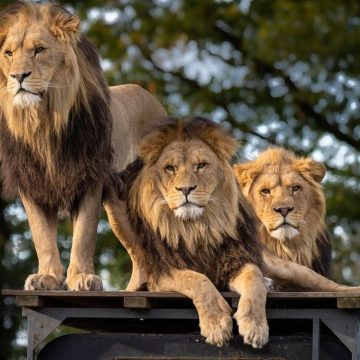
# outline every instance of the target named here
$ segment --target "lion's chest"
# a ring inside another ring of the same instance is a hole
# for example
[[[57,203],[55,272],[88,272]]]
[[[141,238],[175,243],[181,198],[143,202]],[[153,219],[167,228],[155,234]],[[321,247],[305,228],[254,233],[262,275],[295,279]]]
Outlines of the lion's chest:
[[[202,246],[197,247],[195,251],[189,251],[184,241],[180,240],[177,247],[170,246],[166,239],[162,239],[159,235],[150,229],[148,224],[139,217],[130,215],[130,220],[134,229],[138,235],[139,247],[140,253],[138,257],[140,259],[141,265],[150,278],[156,279],[162,274],[171,272],[171,269],[186,269],[195,271],[205,275],[220,289],[228,289],[228,283],[241,269],[243,265],[250,262],[261,266],[260,248],[255,235],[250,233],[246,234],[245,229],[239,227],[240,233],[247,239],[247,244],[239,238],[235,238],[224,236],[221,243],[214,247]],[[204,240],[203,244],[207,244]]]

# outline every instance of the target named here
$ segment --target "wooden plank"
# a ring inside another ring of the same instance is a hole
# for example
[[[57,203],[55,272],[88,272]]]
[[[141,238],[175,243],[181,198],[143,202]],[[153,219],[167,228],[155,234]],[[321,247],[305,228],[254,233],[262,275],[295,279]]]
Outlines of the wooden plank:
[[[76,291],[76,292],[60,290],[35,290],[31,291],[27,290],[21,290],[3,289],[0,293],[4,296],[33,296],[54,297],[58,298],[65,297],[80,297],[89,298],[98,297],[105,298],[109,297],[120,298],[142,296],[158,298],[184,298],[184,296],[180,294],[173,292],[158,292],[140,291],[136,292],[130,291]]]
[[[145,309],[149,309],[153,307],[154,307],[154,301],[151,299],[147,297],[135,296],[131,296],[133,297],[124,297],[124,308]]]
[[[140,291],[136,292],[120,291],[81,291],[75,292],[60,290],[53,291],[37,290],[33,291],[19,290],[5,289],[0,292],[4,296],[40,296],[46,298],[50,297],[55,298],[114,298],[140,297],[166,299],[179,299],[184,298],[184,296],[174,292],[156,292]],[[272,292],[268,293],[268,299],[289,299],[334,298],[334,299],[341,298],[360,298],[360,291],[358,292],[281,292]],[[222,292],[223,296],[228,299],[239,298],[239,295],[233,292]]]
[[[18,295],[16,297],[16,303],[18,306],[35,307],[42,307],[44,306],[44,302],[42,298],[38,296]]]
[[[360,298],[358,297],[350,297],[346,298],[338,298],[337,301],[337,307],[340,309],[360,309]]]

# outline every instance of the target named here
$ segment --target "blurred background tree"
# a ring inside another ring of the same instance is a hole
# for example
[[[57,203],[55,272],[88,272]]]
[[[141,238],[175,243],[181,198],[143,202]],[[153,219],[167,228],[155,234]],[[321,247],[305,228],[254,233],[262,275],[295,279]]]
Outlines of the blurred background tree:
[[[209,116],[231,130],[242,143],[238,154],[239,160],[254,158],[258,152],[274,144],[294,149],[298,154],[309,155],[327,165],[328,173],[324,183],[327,199],[327,220],[333,235],[333,279],[348,284],[360,283],[359,265],[360,261],[360,84],[360,5],[359,1],[313,0],[296,1],[278,0],[244,0],[240,1],[222,0],[107,0],[91,1],[61,1],[63,5],[82,19],[82,30],[97,46],[109,84],[137,83],[154,93],[166,107],[170,114],[182,116],[193,114]],[[29,272],[37,265],[25,216],[21,204],[17,202],[0,202],[0,288],[20,288]],[[126,285],[131,267],[127,255],[111,233],[106,219],[103,215],[98,230],[96,268],[105,281],[105,289],[121,289]],[[1,357],[18,359],[22,351],[24,331],[19,331],[20,311],[12,304],[1,302],[0,338]],[[68,262],[71,243],[71,227],[67,221],[62,221],[59,233],[59,243],[64,264]],[[10,347],[14,351],[10,357]]]

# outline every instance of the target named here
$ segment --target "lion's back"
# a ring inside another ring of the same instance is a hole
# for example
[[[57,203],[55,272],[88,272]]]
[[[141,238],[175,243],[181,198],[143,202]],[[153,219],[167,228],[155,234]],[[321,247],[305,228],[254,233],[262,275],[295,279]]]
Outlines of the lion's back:
[[[166,111],[156,97],[146,90],[139,86],[134,84],[127,84],[123,85],[112,86],[109,88],[111,96],[111,109],[113,120],[113,124],[112,141],[114,149],[114,168],[121,171],[129,162],[133,161],[135,157],[136,147],[139,140],[145,134],[155,125],[161,122],[166,115]]]

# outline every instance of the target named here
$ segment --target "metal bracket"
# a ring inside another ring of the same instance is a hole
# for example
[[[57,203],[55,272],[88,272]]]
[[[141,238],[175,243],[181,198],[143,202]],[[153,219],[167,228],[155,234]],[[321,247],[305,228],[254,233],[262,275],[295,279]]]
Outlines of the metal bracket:
[[[65,320],[65,316],[61,314],[57,317],[49,316],[38,311],[35,311],[28,308],[23,308],[23,316],[26,316],[28,320],[28,337],[27,360],[33,360],[36,347],[49,335]]]

